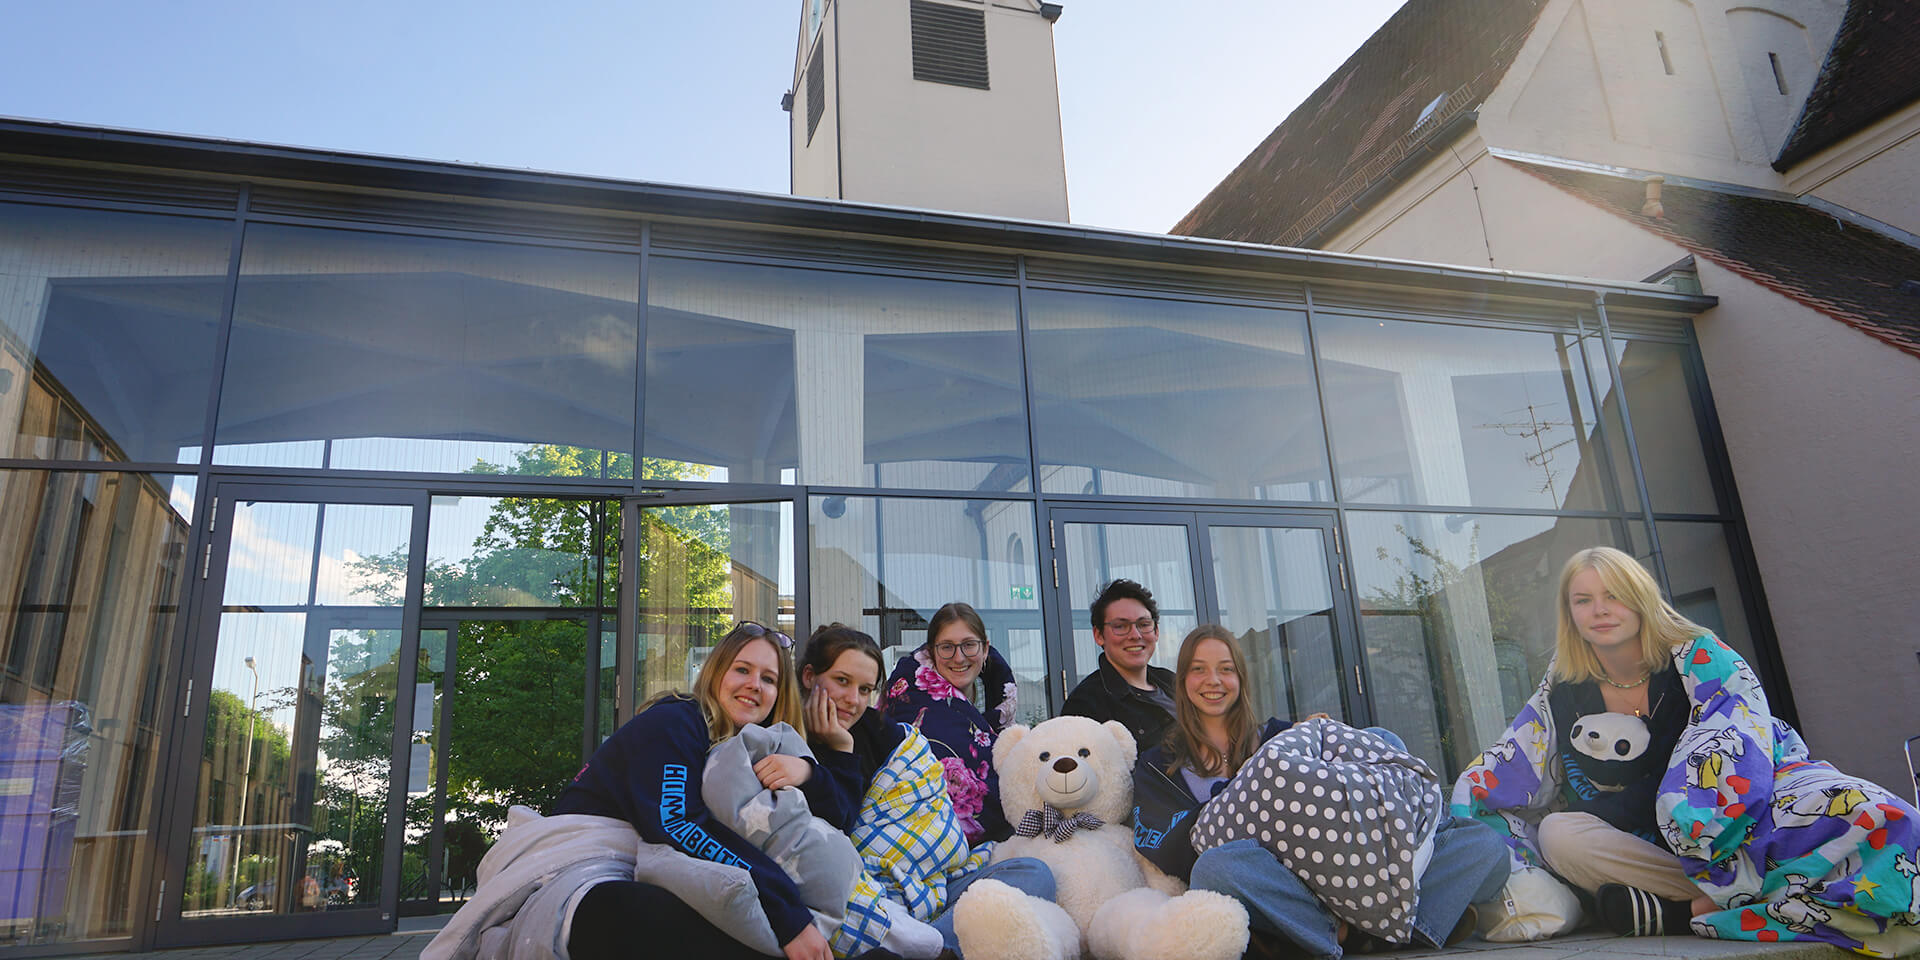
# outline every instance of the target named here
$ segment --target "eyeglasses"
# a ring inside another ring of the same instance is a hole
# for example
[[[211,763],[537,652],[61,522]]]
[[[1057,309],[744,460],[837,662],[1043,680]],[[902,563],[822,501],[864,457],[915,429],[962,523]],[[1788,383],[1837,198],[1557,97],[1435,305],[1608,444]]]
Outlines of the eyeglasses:
[[[785,633],[771,629],[755,621],[740,621],[735,626],[734,630],[749,630],[748,636],[755,638],[770,637],[782,650],[792,648],[794,641],[792,637]]]
[[[1143,618],[1138,620],[1114,620],[1108,621],[1103,624],[1106,634],[1118,637],[1123,637],[1134,634],[1145,636],[1157,634],[1157,624],[1155,620],[1150,618]]]
[[[977,655],[985,646],[984,642],[977,639],[969,639],[959,643],[940,643],[933,645],[933,651],[936,657],[943,659],[952,659],[957,653],[969,657]]]

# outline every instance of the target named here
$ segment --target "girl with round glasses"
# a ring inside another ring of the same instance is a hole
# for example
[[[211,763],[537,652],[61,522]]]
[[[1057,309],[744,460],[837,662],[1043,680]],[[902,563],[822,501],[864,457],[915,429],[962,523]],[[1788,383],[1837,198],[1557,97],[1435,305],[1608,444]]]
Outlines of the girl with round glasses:
[[[883,709],[889,719],[917,727],[932,743],[946,770],[949,792],[970,844],[1006,838],[1012,834],[999,805],[997,776],[992,769],[992,749],[999,732],[1012,723],[1016,715],[1017,691],[1012,669],[990,644],[983,621],[969,604],[957,602],[942,606],[929,621],[925,644],[897,663],[884,692]]]

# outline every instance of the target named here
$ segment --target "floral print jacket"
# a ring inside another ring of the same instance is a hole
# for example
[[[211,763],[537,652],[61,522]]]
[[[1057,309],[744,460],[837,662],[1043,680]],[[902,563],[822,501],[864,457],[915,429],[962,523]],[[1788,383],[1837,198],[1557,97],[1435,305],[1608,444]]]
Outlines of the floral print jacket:
[[[881,708],[889,719],[912,725],[927,738],[946,771],[948,792],[969,844],[1006,838],[1011,831],[1000,808],[997,774],[992,770],[992,750],[998,734],[1016,717],[1017,687],[1011,668],[997,650],[990,646],[978,680],[983,693],[984,713],[933,668],[930,652],[923,646],[897,662],[884,691]]]

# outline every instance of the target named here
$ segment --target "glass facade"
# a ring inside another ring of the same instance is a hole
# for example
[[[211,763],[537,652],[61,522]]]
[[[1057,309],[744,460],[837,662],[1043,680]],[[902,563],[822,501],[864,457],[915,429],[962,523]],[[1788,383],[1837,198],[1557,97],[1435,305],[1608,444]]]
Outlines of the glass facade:
[[[1385,724],[1449,774],[1473,756],[1531,691],[1552,653],[1551,584],[1564,557],[1589,544],[1619,544],[1655,570],[1682,609],[1765,663],[1770,642],[1705,414],[1684,298],[1646,309],[1608,344],[1586,291],[1501,278],[1464,297],[1431,273],[1385,264],[1370,271],[1397,306],[1364,308],[1305,259],[1277,280],[1255,252],[1209,247],[1204,270],[1151,243],[1071,253],[1016,224],[986,247],[878,239],[854,211],[827,228],[775,230],[770,209],[695,228],[619,209],[306,191],[296,203],[263,182],[246,204],[200,195],[127,207],[125,185],[89,198],[71,176],[58,194],[0,202],[0,717],[36,732],[0,760],[29,791],[0,798],[0,838],[30,854],[0,880],[0,950],[54,950],[83,939],[158,945],[392,929],[392,916],[457,907],[509,803],[545,804],[596,743],[654,695],[690,687],[715,639],[743,618],[796,635],[837,620],[873,633],[891,659],[911,652],[942,603],[972,603],[1020,681],[1020,719],[1043,720],[1097,659],[1086,607],[1107,578],[1141,579],[1161,600],[1160,664],[1196,623],[1222,621],[1250,648],[1249,692],[1260,712]]]

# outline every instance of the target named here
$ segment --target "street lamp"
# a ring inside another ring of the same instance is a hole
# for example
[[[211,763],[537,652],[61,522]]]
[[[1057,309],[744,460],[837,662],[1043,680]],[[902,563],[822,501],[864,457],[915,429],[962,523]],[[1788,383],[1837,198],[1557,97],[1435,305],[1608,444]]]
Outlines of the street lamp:
[[[256,708],[259,678],[254,657],[246,656],[243,663],[253,676],[246,720],[247,730],[245,756],[238,819],[236,825],[232,877],[230,889],[237,905],[239,873],[250,782],[256,719]],[[256,875],[255,887],[257,894],[260,882]]]

